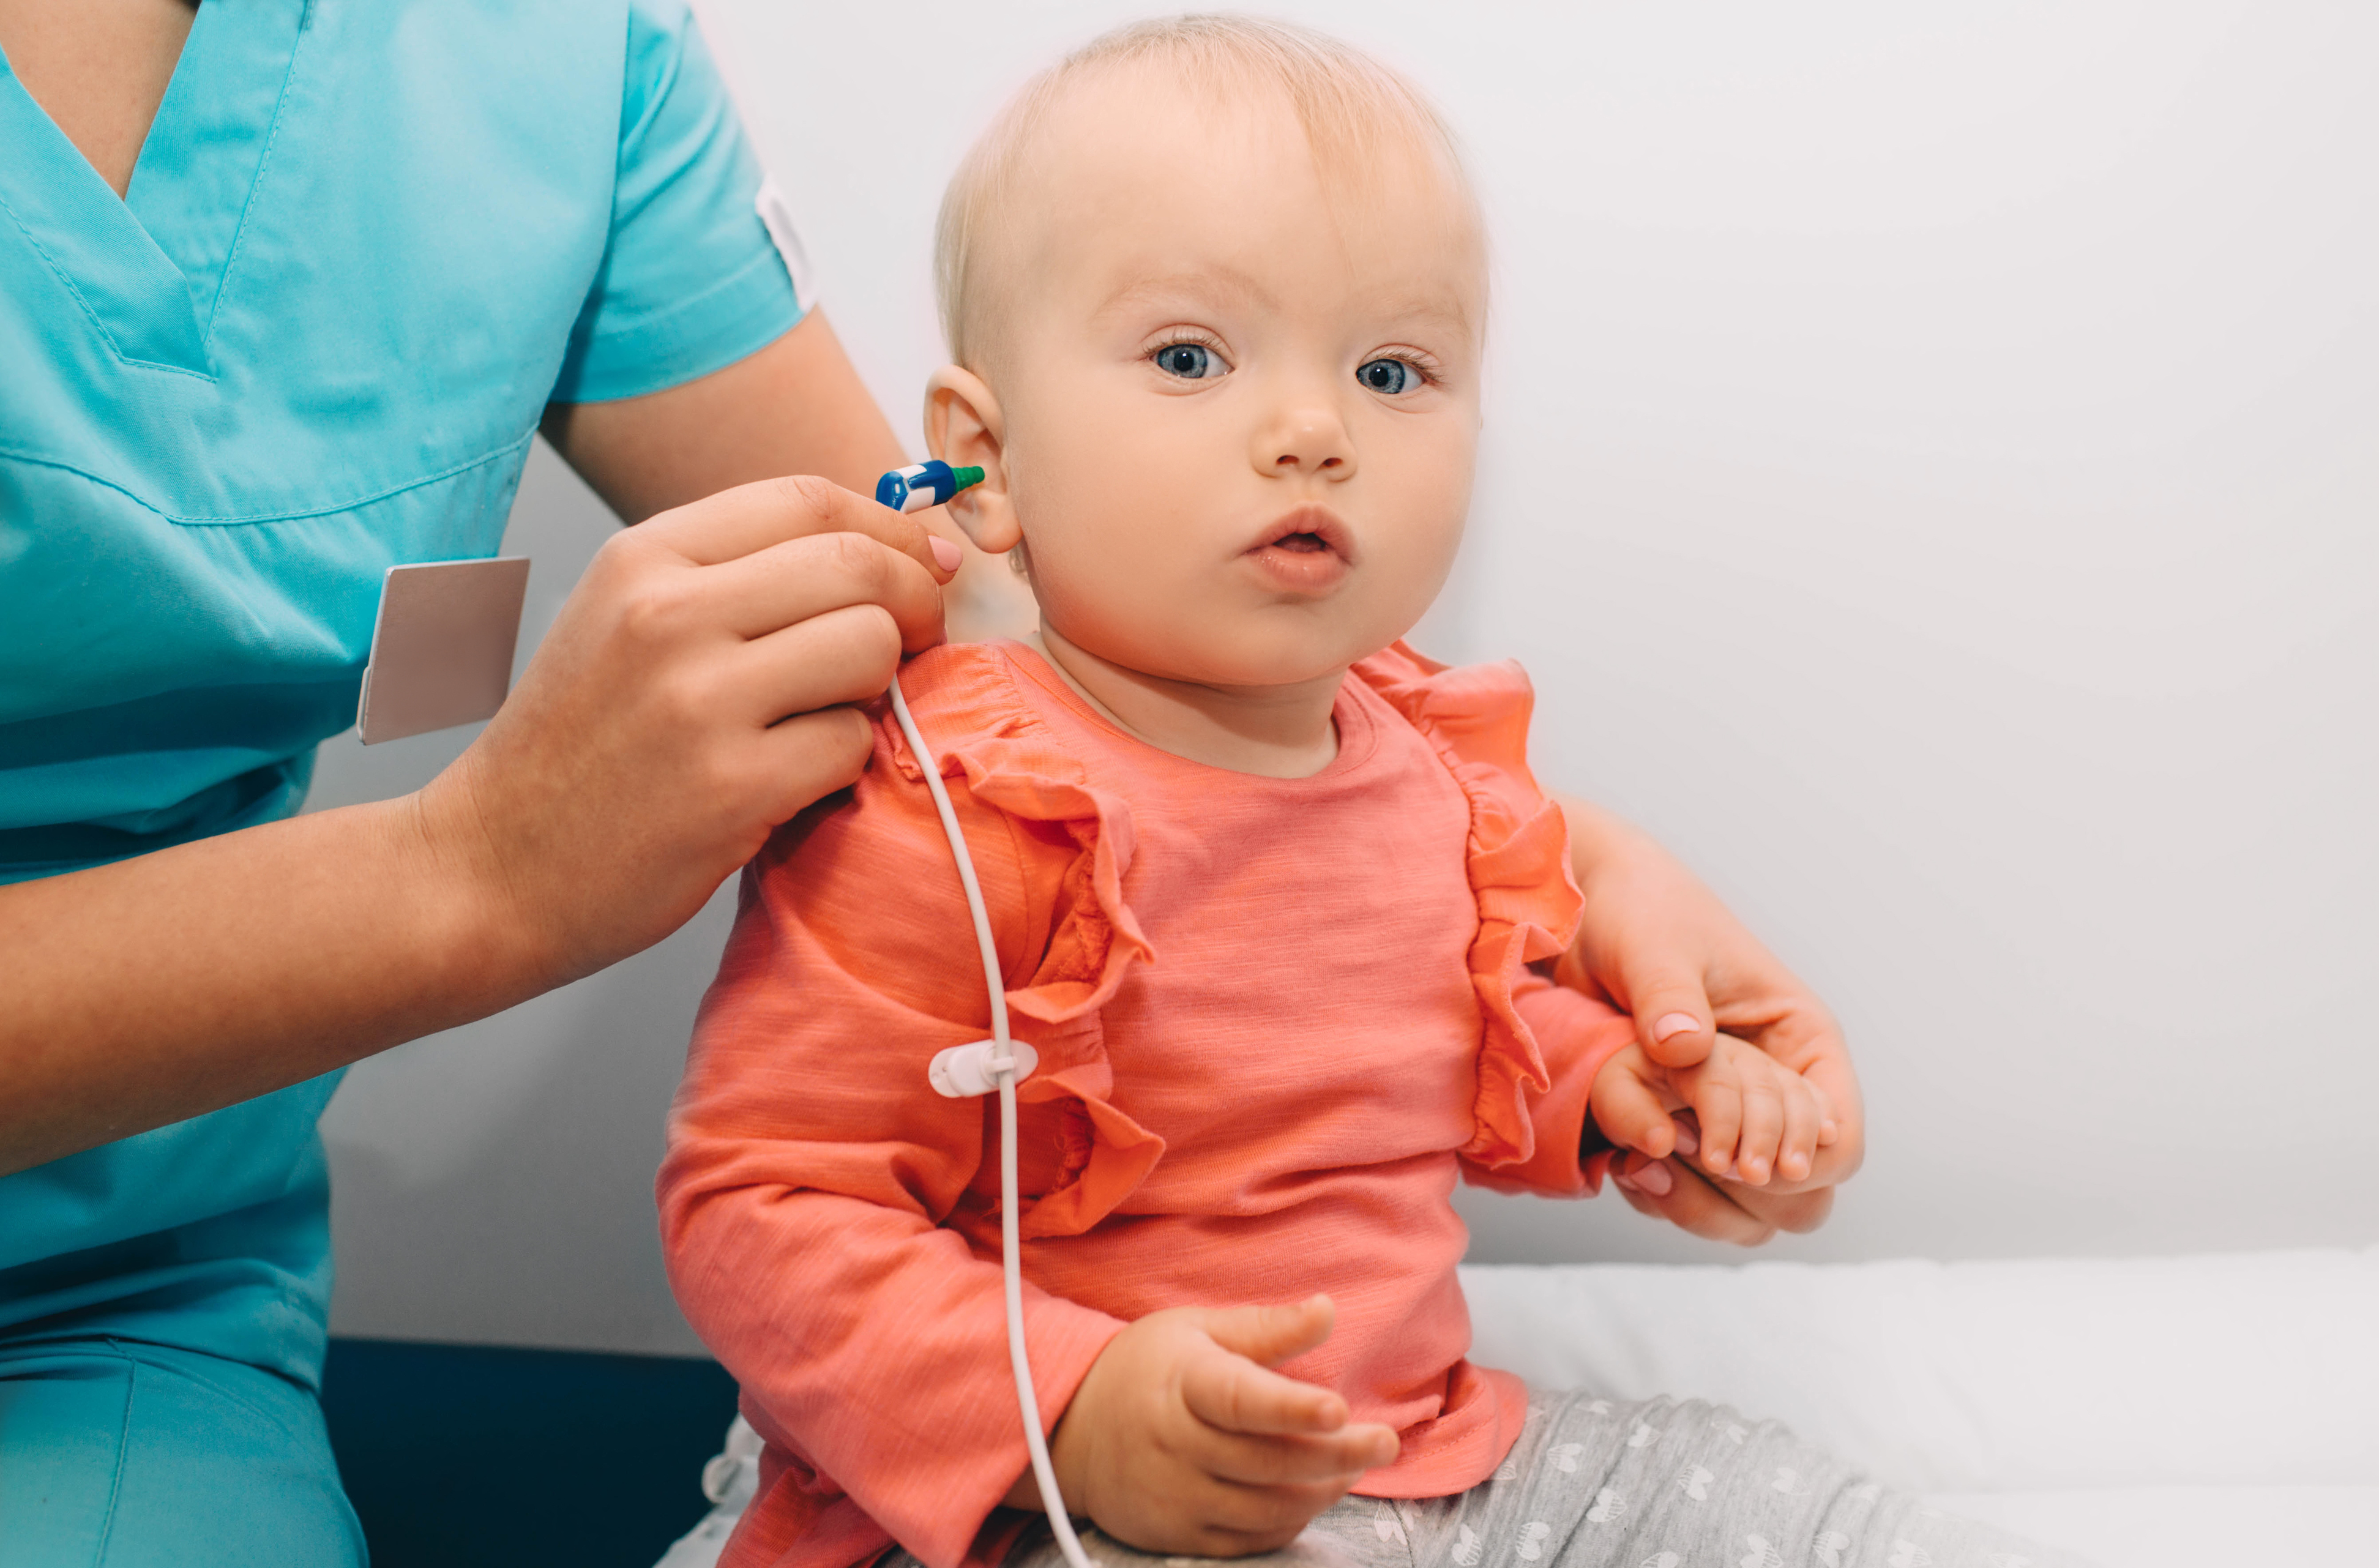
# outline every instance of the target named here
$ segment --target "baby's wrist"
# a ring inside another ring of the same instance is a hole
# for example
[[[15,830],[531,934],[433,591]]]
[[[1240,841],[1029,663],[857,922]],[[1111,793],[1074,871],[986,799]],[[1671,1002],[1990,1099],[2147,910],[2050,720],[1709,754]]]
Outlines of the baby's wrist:
[[[1046,1441],[1052,1474],[1057,1483],[1061,1503],[1073,1514],[1085,1512],[1075,1451],[1079,1423],[1075,1421],[1075,1408],[1071,1402],[1047,1434]],[[1045,1509],[1037,1475],[1028,1457],[1027,1465],[1001,1500],[1006,1506],[1038,1513]]]
[[[1001,1500],[1003,1505],[1010,1508],[1028,1511],[1040,1511],[1042,1504],[1036,1476],[1029,1459],[1025,1468],[1011,1485]]]

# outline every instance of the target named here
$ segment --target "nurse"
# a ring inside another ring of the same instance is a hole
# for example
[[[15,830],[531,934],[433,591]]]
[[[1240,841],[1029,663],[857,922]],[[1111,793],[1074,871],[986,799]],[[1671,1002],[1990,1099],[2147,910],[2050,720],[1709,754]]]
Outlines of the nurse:
[[[936,640],[958,549],[845,489],[907,458],[754,213],[760,175],[681,0],[418,0],[365,6],[261,0],[0,0],[0,1567],[362,1562],[317,1404],[331,1273],[320,1114],[347,1063],[588,974],[674,930],[791,814],[856,776],[868,732],[847,705],[882,691],[900,654]],[[405,799],[297,817],[316,743],[350,724],[385,567],[492,554],[538,428],[622,518],[500,714],[451,769]],[[1583,805],[1573,814],[1589,912],[1577,959],[1674,1051],[1707,1045],[1714,1018],[1805,1060],[1856,1130],[1854,1091],[1825,1010],[1658,849]],[[1822,1218],[1825,1197],[1777,1200],[1638,1161],[1628,1200],[1698,1233],[1748,1241]]]

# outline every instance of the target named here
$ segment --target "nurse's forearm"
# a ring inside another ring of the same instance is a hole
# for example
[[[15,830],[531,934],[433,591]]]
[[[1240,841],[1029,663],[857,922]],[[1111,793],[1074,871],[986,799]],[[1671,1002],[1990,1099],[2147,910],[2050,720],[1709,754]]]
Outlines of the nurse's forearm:
[[[0,888],[0,1175],[299,1082],[397,1043],[487,1015],[562,979],[489,893],[489,883],[426,829],[419,796],[303,816],[74,874]]]
[[[821,308],[765,348],[706,376],[652,393],[610,401],[549,406],[541,427],[547,439],[623,522],[632,524],[733,486],[793,474],[814,475],[868,496],[878,475],[911,460],[855,370]]]

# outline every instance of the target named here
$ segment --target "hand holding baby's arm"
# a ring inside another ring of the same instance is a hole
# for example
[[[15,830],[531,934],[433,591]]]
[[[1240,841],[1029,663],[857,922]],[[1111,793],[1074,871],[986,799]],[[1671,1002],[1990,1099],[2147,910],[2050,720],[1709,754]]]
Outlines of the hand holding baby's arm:
[[[1266,1369],[1322,1343],[1335,1317],[1326,1296],[1292,1306],[1167,1309],[1140,1319],[1110,1341],[1081,1382],[1052,1436],[1051,1459],[1069,1511],[1090,1515],[1106,1534],[1146,1551],[1238,1556],[1283,1545],[1349,1490],[1362,1473],[1396,1458],[1398,1437],[1383,1425],[1349,1423],[1346,1403],[1334,1393]],[[1039,1495],[1028,1470],[1005,1499],[1011,1507],[1039,1508]]]
[[[1700,1167],[1715,1176],[1782,1191],[1833,1183],[1842,1173],[1826,1168],[1825,1152],[1839,1141],[1839,1130],[1821,1089],[1755,1046],[1721,1033],[1705,1058],[1689,1067],[1662,1066],[1634,1043],[1609,1058],[1595,1077],[1588,1105],[1596,1124],[1613,1145],[1661,1160],[1673,1152],[1697,1157]],[[1674,1118],[1680,1109],[1693,1112],[1691,1128]]]
[[[1699,880],[1653,841],[1608,813],[1576,800],[1561,799],[1571,833],[1574,874],[1586,899],[1577,935],[1555,978],[1574,988],[1608,996],[1636,1019],[1638,1042],[1655,1061],[1684,1067],[1702,1060],[1721,1030],[1798,1073],[1823,1094],[1840,1134],[1817,1157],[1814,1177],[1793,1188],[1707,1179],[1699,1164],[1633,1154],[1612,1173],[1631,1206],[1705,1237],[1757,1246],[1781,1229],[1804,1233],[1822,1223],[1830,1206],[1830,1186],[1854,1175],[1864,1158],[1863,1099],[1841,1030],[1823,1002],[1752,935]]]

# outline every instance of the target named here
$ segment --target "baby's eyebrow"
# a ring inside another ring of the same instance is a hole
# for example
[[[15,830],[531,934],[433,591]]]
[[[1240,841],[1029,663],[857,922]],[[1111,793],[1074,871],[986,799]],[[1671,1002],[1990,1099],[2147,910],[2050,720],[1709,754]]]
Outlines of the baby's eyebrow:
[[[1473,311],[1458,296],[1430,294],[1383,301],[1378,309],[1381,319],[1394,322],[1445,329],[1467,334],[1473,327]]]
[[[1114,290],[1093,313],[1103,319],[1151,305],[1182,302],[1216,307],[1252,306],[1262,309],[1276,307],[1276,297],[1253,276],[1227,265],[1133,278]],[[1382,320],[1409,326],[1441,329],[1467,337],[1474,329],[1473,312],[1460,296],[1430,290],[1381,302],[1377,313]]]
[[[1186,299],[1219,305],[1254,305],[1267,308],[1276,303],[1271,293],[1251,275],[1227,266],[1133,278],[1117,288],[1098,307],[1097,315],[1105,316],[1153,303]]]

